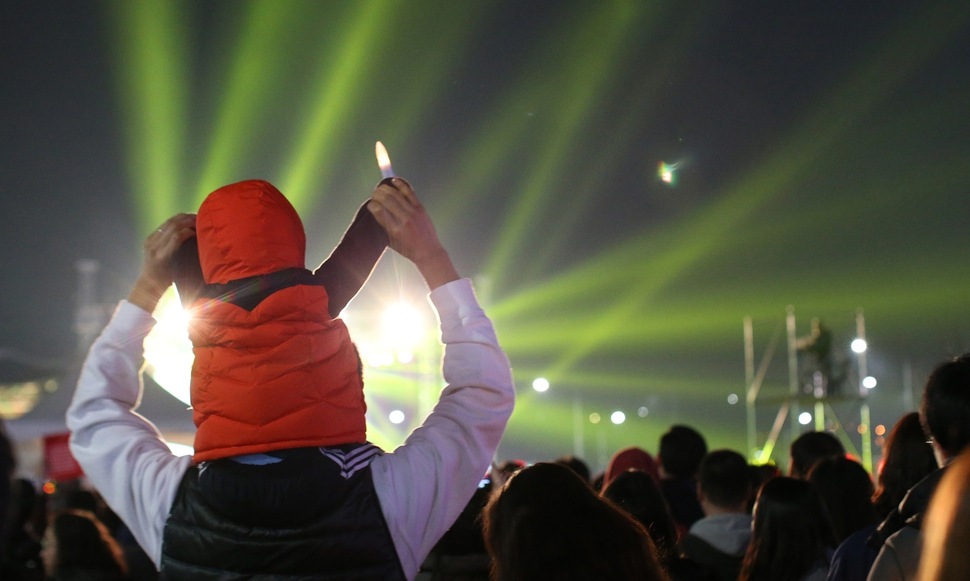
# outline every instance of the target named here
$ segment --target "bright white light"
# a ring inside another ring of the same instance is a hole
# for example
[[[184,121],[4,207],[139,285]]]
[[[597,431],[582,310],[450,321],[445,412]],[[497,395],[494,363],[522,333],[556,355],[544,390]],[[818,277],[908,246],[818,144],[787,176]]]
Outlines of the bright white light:
[[[532,382],[532,386],[534,390],[541,393],[546,391],[550,388],[550,384],[548,380],[544,378],[539,377]]]
[[[734,405],[738,403],[739,399],[737,394],[733,393],[732,393],[728,395],[727,400],[730,405]]]
[[[808,425],[812,420],[812,415],[808,412],[802,412],[798,418],[799,423],[803,425]]]
[[[390,422],[394,424],[401,424],[405,419],[405,414],[400,410],[394,410],[389,413],[388,417]]]
[[[144,341],[146,372],[162,387],[186,405],[190,405],[190,387],[191,369],[194,358],[187,330],[189,316],[182,308],[174,288],[172,286],[160,299],[153,314],[157,323]]]
[[[619,425],[625,422],[626,417],[623,411],[614,411],[611,415],[611,422],[616,425]]]
[[[190,446],[185,445],[171,442],[166,442],[167,445],[172,452],[176,456],[190,456],[194,454],[194,448]]]
[[[861,354],[867,350],[867,343],[864,339],[858,338],[851,342],[851,348],[853,352]]]
[[[871,389],[877,386],[877,381],[875,377],[871,376],[867,376],[862,380],[862,384],[864,388]]]
[[[601,417],[598,413],[594,412],[589,415],[589,419],[590,423],[597,424],[601,421]]]
[[[645,406],[641,406],[638,410],[638,416],[642,418],[648,416],[649,412],[648,408]]]
[[[422,332],[421,317],[415,309],[405,303],[399,303],[388,308],[384,313],[383,319],[382,332],[385,338],[401,348],[407,348],[419,342]]]

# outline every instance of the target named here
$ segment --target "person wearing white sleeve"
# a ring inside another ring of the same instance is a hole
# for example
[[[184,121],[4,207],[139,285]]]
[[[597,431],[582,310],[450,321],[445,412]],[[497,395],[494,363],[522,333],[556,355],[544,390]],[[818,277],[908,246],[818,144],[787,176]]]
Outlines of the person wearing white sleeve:
[[[171,455],[154,426],[136,412],[141,390],[142,342],[154,323],[150,315],[162,291],[171,283],[170,258],[182,242],[194,234],[194,216],[174,216],[146,240],[144,269],[128,300],[122,303],[88,355],[68,417],[72,450],[90,480],[129,527],[165,578],[231,579],[240,578],[369,579],[414,578],[423,559],[461,512],[490,463],[514,405],[514,389],[507,359],[499,346],[492,325],[478,305],[469,280],[459,278],[426,213],[407,182],[398,178],[380,183],[367,207],[389,236],[390,246],[415,264],[432,290],[430,297],[438,314],[445,348],[443,371],[446,385],[433,412],[399,449],[376,455],[349,477],[335,476],[337,463],[298,456],[301,464],[289,463],[312,474],[315,505],[308,506],[299,525],[247,524],[244,516],[214,511],[198,488],[198,469],[189,458]],[[313,458],[353,455],[358,448],[323,449]]]

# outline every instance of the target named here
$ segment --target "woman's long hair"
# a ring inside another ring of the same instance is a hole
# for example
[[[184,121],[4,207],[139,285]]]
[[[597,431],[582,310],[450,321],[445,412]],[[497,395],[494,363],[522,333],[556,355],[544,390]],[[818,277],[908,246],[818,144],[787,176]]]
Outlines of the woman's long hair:
[[[840,456],[822,459],[813,466],[808,475],[808,479],[818,490],[826,506],[837,545],[856,531],[875,523],[879,520],[872,502],[874,488],[871,478],[863,466],[854,460]]]
[[[541,463],[524,469],[512,476],[503,488],[492,497],[483,514],[485,543],[493,562],[493,578],[497,581],[512,581],[542,579],[572,580],[611,579],[666,580],[666,576],[658,563],[654,548],[645,530],[627,514],[611,503],[599,497],[574,473],[561,465]]]
[[[661,562],[666,563],[676,557],[677,531],[675,522],[663,494],[650,474],[637,470],[629,470],[613,478],[602,492],[602,496],[626,511],[646,529],[657,551]]]
[[[917,412],[912,412],[903,416],[895,425],[888,436],[884,450],[882,466],[878,474],[876,488],[873,499],[879,517],[884,517],[897,507],[910,488],[931,472],[938,468],[936,459],[931,446],[926,443],[926,438]]]
[[[54,579],[70,578],[73,573],[79,570],[104,572],[104,579],[122,579],[127,573],[127,567],[122,550],[106,528],[91,512],[83,510],[67,510],[57,515],[51,524],[57,544],[57,548],[54,569]]]
[[[826,509],[818,492],[810,482],[788,477],[776,477],[765,482],[760,491],[755,506],[752,538],[745,556],[739,581],[799,580],[820,564],[827,562],[829,552],[834,546],[834,538]]]

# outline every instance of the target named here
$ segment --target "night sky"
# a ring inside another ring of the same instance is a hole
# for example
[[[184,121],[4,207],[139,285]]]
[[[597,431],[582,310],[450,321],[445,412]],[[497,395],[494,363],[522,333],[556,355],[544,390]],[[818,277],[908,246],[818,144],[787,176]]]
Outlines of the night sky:
[[[581,393],[586,412],[627,409],[627,432],[587,432],[586,454],[593,459],[630,442],[654,450],[657,436],[673,422],[693,423],[716,445],[745,449],[743,317],[753,316],[758,358],[790,305],[796,310],[799,336],[808,333],[810,317],[822,317],[842,347],[855,335],[856,309],[864,309],[871,371],[880,381],[870,398],[874,422],[893,424],[936,361],[970,349],[967,259],[970,246],[970,2],[781,2],[729,0],[694,2],[487,1],[273,2],[188,1],[157,3],[148,17],[126,2],[0,1],[0,141],[0,257],[5,285],[0,306],[0,347],[45,360],[68,361],[75,355],[76,260],[99,260],[98,300],[109,305],[124,297],[139,268],[141,238],[172,212],[193,211],[204,193],[228,182],[258,177],[277,183],[301,211],[309,237],[308,263],[322,259],[380,177],[373,157],[373,141],[384,140],[399,175],[411,179],[463,274],[474,277],[510,356],[522,396],[502,452],[539,460],[572,451],[571,402]],[[358,298],[363,307],[387,286],[420,297],[424,290],[402,261],[386,257],[373,285]],[[536,395],[529,386],[536,376],[549,376],[553,390]],[[784,352],[769,372],[785,392]],[[658,178],[658,163],[677,164],[671,185]],[[769,425],[775,411],[758,412]]]

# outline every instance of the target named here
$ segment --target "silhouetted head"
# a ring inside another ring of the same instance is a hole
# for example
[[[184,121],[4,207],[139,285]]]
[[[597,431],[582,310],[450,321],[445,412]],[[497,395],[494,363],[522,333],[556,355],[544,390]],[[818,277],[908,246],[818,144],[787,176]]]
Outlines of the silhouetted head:
[[[740,454],[732,450],[715,450],[707,454],[702,461],[698,473],[698,483],[700,494],[706,502],[723,509],[734,509],[743,510],[751,493],[751,485],[750,470],[747,460]]]
[[[758,494],[753,517],[753,535],[745,557],[740,579],[746,581],[784,579],[801,579],[816,566],[827,561],[827,552],[835,547],[835,543],[826,509],[818,492],[810,482],[788,477],[776,477],[765,482]]]
[[[694,478],[701,462],[707,451],[706,441],[698,431],[686,425],[674,425],[666,433],[661,436],[659,446],[659,460],[665,474],[670,477],[684,479]]]
[[[809,472],[808,479],[818,490],[827,508],[836,542],[839,543],[855,531],[874,523],[878,520],[872,501],[874,486],[868,473],[861,464],[844,456],[832,456],[818,461]]]
[[[578,580],[599,579],[636,579],[659,580],[666,578],[657,561],[653,546],[645,530],[622,510],[598,496],[573,472],[566,467],[550,463],[540,463],[521,470],[512,476],[502,489],[493,496],[483,513],[485,542],[493,562],[494,580],[511,581],[538,579]]]
[[[920,409],[920,420],[926,435],[932,438],[943,453],[944,459],[957,455],[970,443],[970,353],[938,365],[931,374],[925,386]]]
[[[802,434],[791,443],[790,450],[790,458],[789,475],[795,478],[805,478],[817,460],[833,456],[845,456],[845,448],[831,432],[811,431]]]

